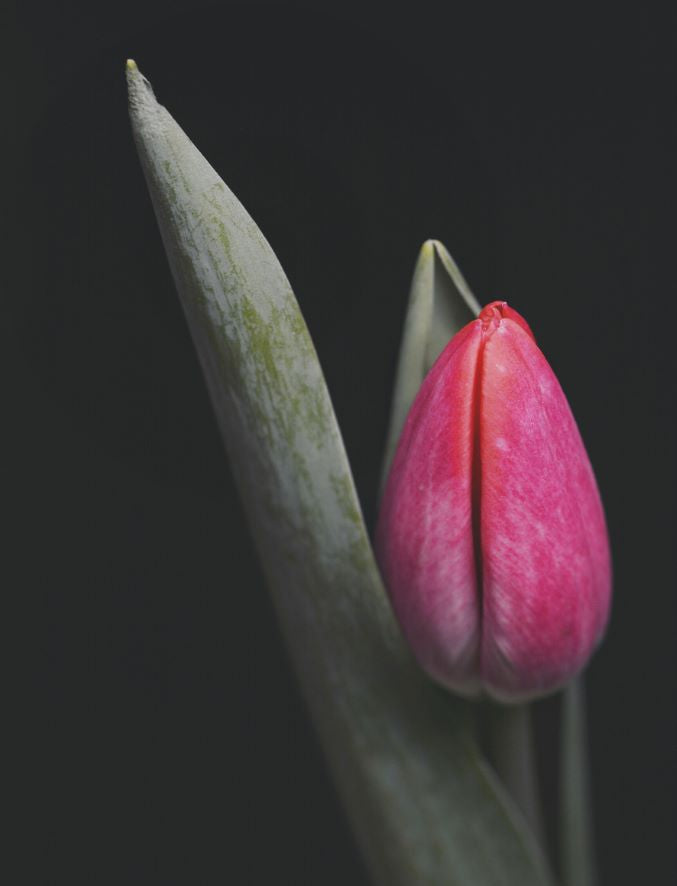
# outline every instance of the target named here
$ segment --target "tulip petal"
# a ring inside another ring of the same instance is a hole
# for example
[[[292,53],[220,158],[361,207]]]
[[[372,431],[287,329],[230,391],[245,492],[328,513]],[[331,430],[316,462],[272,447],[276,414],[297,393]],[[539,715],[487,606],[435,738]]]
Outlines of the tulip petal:
[[[556,689],[582,668],[604,630],[609,606],[611,571],[604,516],[595,479],[577,427],[561,387],[540,350],[524,327],[506,316],[486,335],[482,358],[479,426],[481,471],[480,512],[482,563],[482,642],[480,671],[487,691],[498,699],[513,700]]]
[[[474,694],[480,689],[478,664],[480,625],[472,527],[472,472],[475,380],[482,338],[481,325],[476,320],[465,327],[446,347],[426,378],[408,416],[392,466],[381,507],[376,543],[379,559],[398,620],[412,648],[424,669],[439,681],[461,693]]]

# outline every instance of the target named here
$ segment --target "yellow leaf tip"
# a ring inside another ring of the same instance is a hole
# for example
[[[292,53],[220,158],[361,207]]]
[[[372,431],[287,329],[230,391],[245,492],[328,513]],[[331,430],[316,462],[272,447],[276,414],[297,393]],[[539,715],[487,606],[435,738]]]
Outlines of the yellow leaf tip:
[[[136,64],[135,60],[130,58],[131,59],[127,59],[126,63],[126,67],[128,71],[133,71],[138,70],[137,64]]]

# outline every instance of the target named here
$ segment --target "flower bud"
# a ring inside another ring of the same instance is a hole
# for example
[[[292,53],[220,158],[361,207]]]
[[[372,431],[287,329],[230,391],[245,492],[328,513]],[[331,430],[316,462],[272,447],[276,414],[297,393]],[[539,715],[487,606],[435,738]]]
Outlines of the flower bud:
[[[387,481],[377,526],[376,551],[395,613],[420,665],[438,682],[469,697],[484,692],[501,701],[519,701],[560,688],[583,667],[604,633],[610,605],[611,565],[604,514],[591,465],[564,393],[523,318],[504,302],[492,302],[450,341],[425,379],[408,414]]]

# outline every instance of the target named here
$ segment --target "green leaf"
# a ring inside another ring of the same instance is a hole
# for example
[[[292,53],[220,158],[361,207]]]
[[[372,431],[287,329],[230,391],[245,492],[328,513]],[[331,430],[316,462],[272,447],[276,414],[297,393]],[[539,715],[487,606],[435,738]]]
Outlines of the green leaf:
[[[362,518],[344,448],[314,347],[288,282],[272,250],[246,211],[162,106],[132,61],[127,70],[133,131],[161,233],[252,532],[295,666],[337,785],[374,880],[384,886],[494,886],[529,886],[550,882],[535,843],[471,741],[467,706],[453,702],[420,673],[402,640],[386,599]]]
[[[396,373],[393,399],[384,455],[381,487],[383,487],[408,411],[425,376],[451,337],[479,314],[480,306],[470,290],[459,269],[442,243],[428,239],[421,248],[414,271]]]

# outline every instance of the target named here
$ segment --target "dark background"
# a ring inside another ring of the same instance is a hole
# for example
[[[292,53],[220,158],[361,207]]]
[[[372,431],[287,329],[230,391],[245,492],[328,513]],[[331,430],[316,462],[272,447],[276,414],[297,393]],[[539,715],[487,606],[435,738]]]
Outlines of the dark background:
[[[588,670],[590,737],[600,870],[603,884],[675,883],[675,730],[674,433],[674,48],[668,7],[576,15],[559,7],[436,3],[383,8],[320,4],[140,2],[24,6],[8,41],[17,58],[5,81],[10,118],[5,137],[18,151],[6,185],[16,199],[7,233],[4,343],[8,442],[17,444],[6,462],[14,538],[6,545],[20,567],[8,590],[25,588],[36,611],[19,676],[31,673],[28,735],[32,848],[26,858],[27,883],[367,883],[288,666],[172,283],[131,138],[126,111],[124,60],[134,56],[159,97],[247,207],[268,238],[292,282],[322,361],[367,518],[371,526],[394,366],[410,276],[420,243],[431,235],[446,243],[481,301],[504,297],[527,318],[570,399],[597,474],[608,516],[616,572],[614,610],[607,639]],[[537,706],[545,765],[551,762],[556,703]]]

